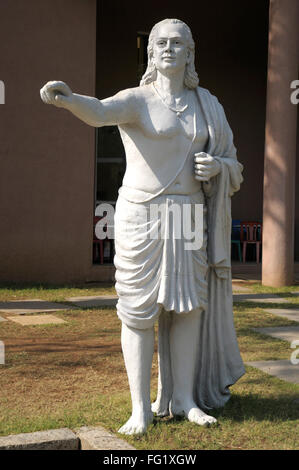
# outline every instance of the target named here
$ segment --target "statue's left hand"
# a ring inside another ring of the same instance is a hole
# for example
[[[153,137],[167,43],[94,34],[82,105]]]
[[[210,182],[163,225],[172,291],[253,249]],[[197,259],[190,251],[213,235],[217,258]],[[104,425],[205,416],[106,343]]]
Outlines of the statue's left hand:
[[[204,152],[195,153],[194,157],[195,167],[195,179],[202,181],[209,181],[212,177],[217,175],[221,171],[221,166],[219,162],[215,158],[208,154]]]

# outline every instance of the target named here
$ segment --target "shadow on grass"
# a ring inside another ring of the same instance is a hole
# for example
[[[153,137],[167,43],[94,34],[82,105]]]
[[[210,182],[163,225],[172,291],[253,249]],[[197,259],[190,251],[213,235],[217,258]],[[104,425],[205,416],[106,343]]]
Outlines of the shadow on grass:
[[[93,344],[83,344],[75,345],[72,343],[66,343],[57,342],[45,343],[43,344],[39,343],[33,343],[32,345],[24,344],[20,343],[16,348],[11,347],[9,351],[8,356],[7,366],[9,367],[10,353],[21,352],[31,353],[32,352],[39,354],[56,353],[79,353],[83,351],[87,351],[102,352],[108,356],[113,352],[121,352],[121,345],[117,343]]]
[[[251,394],[245,396],[236,394],[234,394],[224,408],[212,410],[211,414],[217,418],[224,419],[228,419],[235,422],[241,422],[250,420],[261,421],[269,421],[273,422],[280,421],[294,421],[299,419],[299,406],[296,399],[287,395],[279,395],[279,398],[266,398]]]
[[[210,410],[203,410],[208,414],[214,417],[218,420],[218,426],[227,425],[255,422],[267,422],[276,423],[295,421],[299,420],[299,401],[289,396],[280,395],[279,399],[271,398],[262,398],[256,395],[250,395],[244,396],[238,395],[234,395],[230,400],[223,408]],[[168,416],[164,417],[159,417],[155,416],[153,424],[154,427],[162,425],[181,424],[186,423],[186,418],[177,416],[173,417]],[[212,425],[211,429],[215,428]]]
[[[237,330],[237,334],[239,338],[244,337],[242,338],[247,337],[255,341],[256,342],[261,342],[261,341],[269,343],[269,345],[273,343],[279,344],[283,341],[289,345],[289,341],[281,339],[282,338],[276,338],[267,334],[263,332],[256,331],[252,328],[268,328],[268,326],[264,327],[257,326],[257,327],[250,326],[248,327],[239,327]],[[293,323],[295,327],[296,326],[295,322],[292,322],[286,326],[282,318],[282,325],[275,324],[275,327],[280,328],[286,328],[289,326],[293,326]],[[297,325],[298,327],[298,322]]]
[[[115,305],[106,305],[102,304],[104,305],[90,306],[86,306],[84,307],[80,305],[76,306],[73,306],[74,310],[78,311],[81,310],[85,312],[92,311],[97,311],[108,310],[115,311],[116,308]]]

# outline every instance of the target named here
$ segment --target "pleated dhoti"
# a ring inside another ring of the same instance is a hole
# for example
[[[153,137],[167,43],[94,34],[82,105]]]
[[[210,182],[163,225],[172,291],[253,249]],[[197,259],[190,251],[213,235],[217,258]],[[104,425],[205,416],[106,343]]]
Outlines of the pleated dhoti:
[[[152,327],[163,309],[167,311],[172,311],[178,314],[190,312],[195,309],[205,310],[207,306],[208,293],[207,276],[208,267],[207,256],[207,229],[205,199],[203,191],[190,195],[176,195],[162,194],[145,203],[138,203],[130,202],[120,195],[117,201],[115,215],[115,245],[116,289],[119,299],[117,305],[117,315],[126,324],[134,328],[143,329]],[[188,224],[189,233],[196,232],[192,239],[186,230]],[[199,217],[199,206],[203,217]],[[200,229],[201,237],[197,236]],[[197,241],[201,238],[200,245]]]

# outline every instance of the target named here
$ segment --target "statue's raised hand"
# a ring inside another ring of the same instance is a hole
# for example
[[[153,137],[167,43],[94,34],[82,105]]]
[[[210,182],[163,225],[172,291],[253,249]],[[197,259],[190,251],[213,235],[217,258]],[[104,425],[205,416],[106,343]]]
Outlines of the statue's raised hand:
[[[44,103],[49,104],[56,105],[54,106],[65,108],[69,108],[72,103],[74,98],[71,90],[67,84],[61,81],[49,81],[41,88],[40,93],[41,98]]]

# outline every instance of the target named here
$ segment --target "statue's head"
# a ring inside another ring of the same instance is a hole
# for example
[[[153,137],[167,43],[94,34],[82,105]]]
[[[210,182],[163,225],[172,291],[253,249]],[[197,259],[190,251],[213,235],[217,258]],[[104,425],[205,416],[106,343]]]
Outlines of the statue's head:
[[[198,76],[195,70],[194,58],[195,54],[195,46],[190,28],[182,21],[177,19],[166,19],[154,25],[149,35],[148,52],[148,63],[146,71],[141,80],[140,85],[141,86],[148,84],[156,80],[157,74],[157,70],[159,70],[159,66],[162,67],[171,69],[174,64],[177,69],[181,66],[185,68],[185,77],[184,82],[185,86],[191,89],[198,87]],[[169,36],[177,37],[181,42],[178,46],[177,60],[175,61],[165,59],[163,64],[159,51],[159,50],[163,48],[163,39],[165,33]],[[170,63],[172,62],[176,62],[175,64]]]

